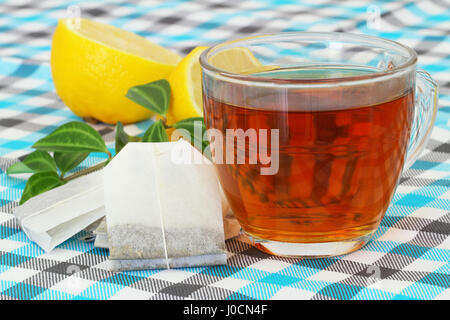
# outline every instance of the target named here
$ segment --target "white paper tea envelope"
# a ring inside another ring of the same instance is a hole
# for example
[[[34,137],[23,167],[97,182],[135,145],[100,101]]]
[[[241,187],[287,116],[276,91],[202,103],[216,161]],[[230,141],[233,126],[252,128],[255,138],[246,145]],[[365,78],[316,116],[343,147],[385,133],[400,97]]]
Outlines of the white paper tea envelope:
[[[102,172],[98,171],[88,175],[80,177],[54,189],[48,191],[30,199],[20,206],[13,209],[13,213],[17,218],[23,230],[28,237],[46,251],[49,251],[105,215]]]
[[[109,246],[107,232],[106,218],[103,218],[97,228],[94,230],[95,238],[94,246],[98,248],[102,248],[109,249]]]
[[[202,161],[204,156],[183,139],[176,142],[156,143],[128,143],[104,170],[104,183],[106,215],[110,253],[110,270],[124,270],[158,268],[168,268],[205,265],[224,264],[226,260],[220,193],[214,168],[210,163]]]

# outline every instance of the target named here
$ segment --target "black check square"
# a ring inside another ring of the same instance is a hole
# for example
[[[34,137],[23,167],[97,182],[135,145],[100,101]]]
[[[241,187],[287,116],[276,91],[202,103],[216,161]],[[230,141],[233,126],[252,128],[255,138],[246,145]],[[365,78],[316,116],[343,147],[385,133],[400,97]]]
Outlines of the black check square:
[[[159,293],[165,294],[174,295],[172,296],[186,297],[190,296],[192,293],[204,287],[203,285],[198,285],[185,283],[183,284],[175,284],[162,289]]]

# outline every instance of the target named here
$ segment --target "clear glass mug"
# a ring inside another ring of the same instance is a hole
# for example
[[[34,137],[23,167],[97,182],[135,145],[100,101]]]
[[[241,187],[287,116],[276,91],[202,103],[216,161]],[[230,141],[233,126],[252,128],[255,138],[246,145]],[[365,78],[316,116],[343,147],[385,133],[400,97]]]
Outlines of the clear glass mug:
[[[394,193],[402,171],[410,167],[422,151],[431,133],[437,110],[437,86],[429,74],[421,70],[416,71],[417,56],[414,50],[394,41],[363,35],[336,33],[295,32],[251,37],[222,43],[207,49],[199,58],[202,68],[204,117],[211,144],[213,159],[221,185],[231,207],[245,232],[259,249],[274,255],[316,257],[340,255],[356,250],[366,243],[376,230],[388,207]]]

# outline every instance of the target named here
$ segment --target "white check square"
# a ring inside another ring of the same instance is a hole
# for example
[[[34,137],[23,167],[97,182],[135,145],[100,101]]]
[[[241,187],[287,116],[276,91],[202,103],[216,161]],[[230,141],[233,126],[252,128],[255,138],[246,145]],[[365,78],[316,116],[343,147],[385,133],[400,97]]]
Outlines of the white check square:
[[[381,241],[390,241],[400,243],[406,243],[410,241],[415,237],[417,236],[418,232],[419,231],[414,231],[398,229],[392,227],[385,232],[378,240]]]
[[[239,279],[231,278],[226,278],[212,284],[211,285],[211,286],[230,290],[235,292],[247,285],[253,283],[252,281]]]
[[[47,115],[43,115],[32,119],[30,122],[41,125],[49,126],[50,125],[54,125],[61,122],[61,121],[65,119],[62,117]]]
[[[34,97],[24,100],[22,103],[25,105],[33,106],[44,107],[52,103],[54,103],[54,100],[38,96],[36,97]]]
[[[169,25],[168,27],[164,28],[162,32],[166,35],[172,35],[177,36],[175,35],[183,34],[189,31],[189,27],[181,25],[177,25],[173,24],[175,25]]]
[[[450,300],[450,289],[448,289],[444,291],[437,296],[436,295],[435,300]]]
[[[367,287],[370,288],[390,292],[397,294],[401,292],[413,283],[414,282],[386,279],[382,279]]]
[[[447,263],[439,261],[434,261],[419,259],[417,259],[403,269],[403,270],[407,271],[426,272],[433,272],[440,268],[441,267]]]
[[[308,300],[312,298],[315,294],[315,293],[310,291],[293,288],[287,287],[285,287],[280,290],[273,296],[272,295],[271,300]]]
[[[51,251],[47,252],[40,256],[42,258],[63,262],[71,259],[82,254],[83,253],[73,250],[69,250],[58,248],[56,248]]]
[[[445,215],[447,211],[441,209],[435,208],[422,207],[411,213],[410,217],[414,217],[427,219],[436,220],[440,218]]]
[[[4,280],[16,282],[22,282],[27,279],[39,273],[41,271],[36,270],[20,268],[21,267],[13,267],[9,269],[0,274],[0,280]]]
[[[285,268],[289,267],[291,264],[281,261],[273,260],[269,259],[265,259],[257,262],[250,266],[249,267],[271,273],[276,273],[280,271]]]
[[[26,31],[35,32],[38,30],[47,30],[48,28],[48,24],[36,22],[34,21],[32,22],[24,23],[20,25],[20,30]]]
[[[14,84],[14,88],[25,89],[35,89],[35,88],[40,86],[41,85],[46,81],[42,80],[39,80],[31,78],[27,77],[29,78],[23,78],[20,80],[15,82]]]
[[[152,296],[156,294],[157,293],[148,292],[128,287],[125,287],[110,298],[112,300],[149,300]]]
[[[27,245],[27,243],[19,241],[17,241],[6,239],[0,239],[0,251],[6,252],[10,252],[14,250],[16,250],[26,245]]]
[[[24,137],[30,134],[29,132],[17,129],[13,127],[10,127],[3,130],[1,130],[0,137],[3,139],[15,140],[19,140]]]
[[[443,194],[438,197],[441,199],[446,199],[450,200],[450,190],[449,190]]]
[[[0,119],[14,117],[17,115],[21,114],[21,112],[16,110],[6,109],[0,109]]]
[[[442,14],[443,10],[442,6],[437,5],[430,1],[426,1],[424,2],[417,2],[417,7],[424,12],[428,13],[429,14]]]
[[[8,213],[0,212],[0,223],[3,223],[9,220],[14,218],[14,216],[13,215]]]
[[[79,294],[96,283],[95,281],[80,278],[75,275],[73,275],[59,282],[49,289],[57,290],[55,291],[60,291],[75,295]]]
[[[396,190],[396,194],[399,195],[404,194],[408,194],[422,188],[419,186],[414,186],[402,185],[398,185],[397,189]]]
[[[131,30],[135,32],[138,31],[142,31],[148,29],[152,24],[152,22],[148,21],[137,20],[133,20],[123,25],[124,29],[129,30]]]
[[[156,279],[168,281],[173,283],[177,283],[181,282],[191,276],[195,274],[195,273],[182,270],[178,269],[171,269],[167,270],[163,270],[154,274],[151,275],[150,278],[154,278]]]
[[[5,158],[12,159],[17,159],[22,156],[29,154],[32,151],[28,150],[16,150],[11,152],[6,155],[5,154]],[[0,136],[1,138],[1,133]]]
[[[363,247],[363,249],[355,251],[355,252],[345,255],[341,258],[344,260],[352,261],[362,263],[369,265],[371,265],[382,258],[385,254],[386,253],[374,251],[366,251]]]
[[[439,248],[438,249],[450,250],[450,237],[447,237],[440,245],[435,248]]]
[[[352,276],[350,275],[352,274],[346,274],[344,273],[325,270],[321,271],[317,273],[308,278],[308,280],[313,281],[329,282],[334,283],[339,282]]]

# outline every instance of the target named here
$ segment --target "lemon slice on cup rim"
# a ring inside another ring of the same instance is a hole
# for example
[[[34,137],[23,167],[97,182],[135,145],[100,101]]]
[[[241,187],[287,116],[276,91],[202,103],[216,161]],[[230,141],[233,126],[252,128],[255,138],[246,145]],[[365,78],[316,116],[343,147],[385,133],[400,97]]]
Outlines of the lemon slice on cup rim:
[[[199,60],[200,56],[208,47],[201,46],[194,49],[178,64],[172,73],[169,78],[172,94],[171,104],[167,116],[167,121],[169,125],[186,118],[202,116],[203,112],[201,73],[201,68]],[[245,74],[254,73],[268,70],[274,68],[274,66],[265,66],[261,64],[248,48],[243,48],[238,47],[224,50],[213,56],[209,62],[214,66],[227,72]]]

